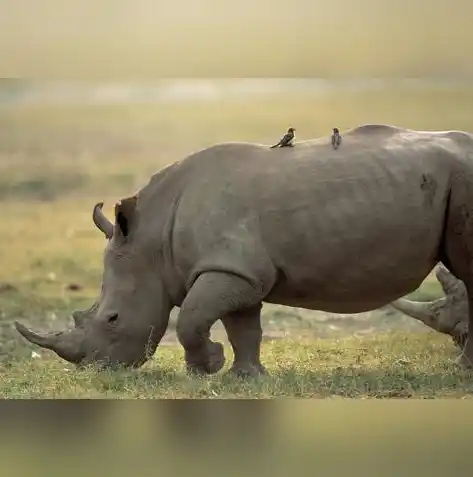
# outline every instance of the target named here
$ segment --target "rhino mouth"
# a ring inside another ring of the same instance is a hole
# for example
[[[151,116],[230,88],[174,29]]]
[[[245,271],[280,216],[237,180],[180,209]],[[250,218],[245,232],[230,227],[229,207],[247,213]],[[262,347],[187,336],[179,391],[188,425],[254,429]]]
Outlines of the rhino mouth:
[[[77,365],[81,369],[91,366],[100,371],[110,370],[112,371],[127,370],[131,370],[140,368],[147,360],[147,358],[141,358],[129,362],[125,362],[107,357],[103,358],[98,356],[98,352],[94,352],[92,355],[82,359]]]

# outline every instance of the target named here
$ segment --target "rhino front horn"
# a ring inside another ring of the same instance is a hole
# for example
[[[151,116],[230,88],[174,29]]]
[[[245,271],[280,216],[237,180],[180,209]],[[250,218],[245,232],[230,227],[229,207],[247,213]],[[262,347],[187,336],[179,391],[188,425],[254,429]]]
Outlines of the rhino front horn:
[[[83,336],[81,332],[76,329],[65,332],[47,333],[49,334],[43,335],[39,334],[31,330],[16,320],[14,323],[17,331],[26,339],[32,343],[55,352],[60,357],[72,363],[78,364],[83,359],[84,354],[81,350],[81,343]]]

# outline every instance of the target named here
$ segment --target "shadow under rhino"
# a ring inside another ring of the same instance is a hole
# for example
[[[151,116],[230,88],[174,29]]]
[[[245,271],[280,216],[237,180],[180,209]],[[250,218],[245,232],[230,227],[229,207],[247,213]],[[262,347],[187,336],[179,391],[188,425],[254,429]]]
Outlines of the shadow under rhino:
[[[96,303],[88,310],[73,314],[75,329],[42,335],[17,322],[16,329],[31,342],[54,351],[62,358],[79,365],[92,363],[107,366],[140,366],[154,354],[166,331],[172,307],[180,307],[176,328],[177,338],[183,347],[188,371],[212,375],[224,366],[223,345],[210,339],[210,328],[221,319],[235,356],[230,372],[246,377],[266,373],[259,356],[262,339],[261,310],[263,302],[350,315],[376,309],[389,304],[451,338],[463,349],[460,361],[469,368],[473,365],[473,340],[467,340],[469,314],[473,319],[464,285],[442,267],[436,272],[447,296],[427,305],[397,299],[415,290],[440,261],[473,290],[472,210],[465,204],[473,204],[472,166],[473,135],[458,131],[435,132],[417,131],[383,125],[364,125],[344,133],[344,146],[333,151],[329,136],[299,143],[293,148],[270,149],[263,145],[243,143],[218,144],[195,153],[155,174],[143,189],[115,204],[115,222],[109,221],[102,212],[103,203],[95,205],[92,219],[108,240],[104,251],[102,289]]]

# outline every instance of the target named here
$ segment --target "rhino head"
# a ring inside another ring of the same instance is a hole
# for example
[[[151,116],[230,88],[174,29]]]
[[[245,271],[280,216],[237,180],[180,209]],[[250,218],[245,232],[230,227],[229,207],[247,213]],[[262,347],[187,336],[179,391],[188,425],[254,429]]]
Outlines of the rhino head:
[[[103,367],[114,366],[139,367],[153,355],[168,326],[170,312],[172,307],[160,271],[160,254],[156,252],[156,247],[149,246],[137,230],[139,215],[136,207],[137,197],[131,197],[118,202],[115,207],[115,224],[111,223],[102,212],[103,203],[96,204],[93,211],[93,221],[108,239],[104,254],[104,268],[100,298],[87,310],[73,312],[74,328],[61,332],[42,334],[32,331],[19,322],[15,322],[16,329],[30,342],[53,351],[62,358],[77,365],[95,364]]]
[[[451,336],[455,344],[462,349],[465,346],[468,333],[468,313],[469,309],[466,288],[463,282],[451,274],[445,266],[439,264],[435,272],[437,278],[440,283],[445,294],[445,296],[431,302],[415,302],[402,298],[395,301],[389,304],[394,308],[423,323],[434,330]]]

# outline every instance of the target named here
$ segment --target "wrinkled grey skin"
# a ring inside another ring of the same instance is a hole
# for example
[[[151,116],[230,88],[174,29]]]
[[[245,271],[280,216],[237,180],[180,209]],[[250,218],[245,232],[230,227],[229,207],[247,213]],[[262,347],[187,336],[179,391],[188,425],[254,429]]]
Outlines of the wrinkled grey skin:
[[[435,272],[436,276],[440,283],[445,294],[445,296],[431,302],[415,302],[402,298],[398,299],[389,305],[394,308],[415,319],[423,323],[434,330],[451,336],[454,342],[462,350],[466,343],[468,334],[468,297],[466,288],[462,281],[453,276],[443,265],[439,265]]]
[[[74,330],[48,335],[37,334],[18,323],[17,330],[31,342],[53,350],[64,359],[80,364],[140,366],[154,353],[167,327],[172,306],[180,306],[176,331],[190,372],[215,373],[224,365],[223,346],[210,340],[210,327],[219,319],[223,321],[235,355],[231,371],[241,375],[256,375],[265,371],[260,361],[261,328],[260,313],[263,302],[337,313],[356,313],[380,308],[415,290],[440,260],[465,284],[469,303],[473,298],[473,136],[459,131],[422,132],[381,125],[365,125],[344,133],[344,147],[333,151],[330,136],[298,143],[295,147],[269,150],[268,146],[243,143],[219,144],[198,152],[160,171],[135,195],[116,204],[114,224],[105,219],[99,203],[94,210],[94,222],[109,240],[105,250],[102,289],[93,318],[78,321]],[[466,366],[473,364],[473,340],[468,339],[461,358]]]

